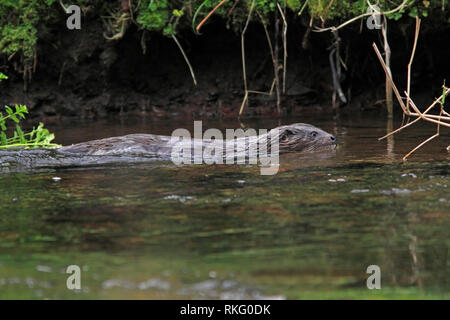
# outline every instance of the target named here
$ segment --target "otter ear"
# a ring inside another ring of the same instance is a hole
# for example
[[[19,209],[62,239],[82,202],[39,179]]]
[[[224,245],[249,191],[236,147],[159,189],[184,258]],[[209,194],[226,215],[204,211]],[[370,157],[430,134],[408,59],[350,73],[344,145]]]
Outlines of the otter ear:
[[[294,135],[294,134],[290,129],[286,129],[281,133],[280,137],[280,141],[287,141],[290,137]]]

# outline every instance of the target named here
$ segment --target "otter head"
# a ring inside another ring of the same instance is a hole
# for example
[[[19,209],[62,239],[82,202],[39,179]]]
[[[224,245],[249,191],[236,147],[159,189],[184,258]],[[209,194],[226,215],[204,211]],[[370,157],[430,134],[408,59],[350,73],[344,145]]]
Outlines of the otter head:
[[[301,151],[305,152],[326,149],[334,149],[336,146],[336,138],[332,135],[318,128],[308,124],[300,123],[278,127],[279,147],[280,152],[296,152]]]

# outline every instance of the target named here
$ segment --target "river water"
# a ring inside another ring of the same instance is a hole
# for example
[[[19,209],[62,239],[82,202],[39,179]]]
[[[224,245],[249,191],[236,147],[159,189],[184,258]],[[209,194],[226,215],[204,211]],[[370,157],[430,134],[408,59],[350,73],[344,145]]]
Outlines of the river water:
[[[377,141],[387,130],[386,120],[377,116],[357,115],[336,120],[312,118],[236,122],[205,121],[202,128],[272,128],[278,125],[299,122],[311,123],[337,136],[339,146],[335,154],[302,155],[293,153],[281,157],[281,167],[277,175],[261,176],[258,166],[240,165],[195,165],[179,167],[169,162],[156,162],[147,164],[0,174],[0,299],[22,298],[33,299],[234,299],[449,298],[450,154],[445,149],[450,142],[449,132],[442,129],[442,136],[419,150],[404,163],[401,157],[419,143],[435,133],[436,127],[425,124],[416,124],[388,141]],[[57,136],[57,143],[68,144],[92,139],[138,132],[170,135],[175,128],[193,129],[193,122],[156,121],[131,117],[99,122],[65,122],[48,126]],[[66,269],[71,264],[81,268],[81,290],[68,290]],[[381,290],[368,290],[366,268],[375,264],[381,269]]]

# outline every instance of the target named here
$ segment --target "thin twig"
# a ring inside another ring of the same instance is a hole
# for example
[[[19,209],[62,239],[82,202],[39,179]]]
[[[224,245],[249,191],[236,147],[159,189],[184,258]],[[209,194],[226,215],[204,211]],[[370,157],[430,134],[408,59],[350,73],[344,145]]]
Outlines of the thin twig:
[[[341,70],[340,45],[340,39],[337,31],[335,32],[333,31],[332,33],[335,39],[334,43],[333,43],[332,47],[335,47],[330,51],[329,58],[330,66],[332,73],[333,87],[332,106],[334,110],[336,107],[336,95],[338,95],[340,100],[344,103],[347,103],[347,100],[343,91],[341,87],[340,81],[341,75]]]
[[[181,45],[178,40],[174,34],[172,34],[172,37],[175,42],[179,48],[189,68],[193,81],[195,86],[197,86],[197,82],[194,71],[190,62]]]
[[[388,137],[393,134],[398,132],[418,121],[421,119],[419,114],[415,113],[410,113],[411,116],[415,116],[419,118],[417,118],[411,122],[406,124],[395,130],[378,139],[378,140],[382,140]],[[435,100],[422,114],[422,115],[426,115],[431,118],[439,117],[440,116],[432,115],[427,115],[427,114],[436,104],[437,103],[441,101],[442,97],[443,96],[440,97],[435,99]],[[446,96],[450,93],[450,88],[446,88],[446,90],[444,93],[445,97]],[[448,117],[441,117],[442,119],[450,120],[450,117],[447,118],[449,119],[445,119]],[[443,114],[447,114],[444,109]]]
[[[247,90],[247,81],[246,72],[245,53],[245,34],[247,30],[251,16],[253,11],[255,0],[253,0],[249,12],[244,28],[241,35],[241,45],[242,51],[241,49],[242,57],[243,70],[244,86],[246,92]]]
[[[273,63],[274,71],[276,82],[276,93],[277,103],[276,103],[278,115],[282,114],[281,113],[281,110],[280,103],[281,105],[280,92],[279,69],[279,47],[278,43],[279,27],[279,22],[278,13],[279,12],[275,11],[274,35],[275,40],[274,51],[274,58]],[[276,1],[277,3],[278,5],[278,1]]]
[[[265,92],[252,90],[248,90],[248,93],[251,93],[258,94],[271,96],[273,93],[274,88],[275,84],[275,78],[272,83],[271,88],[269,92]]]
[[[387,20],[385,16],[383,17],[382,32],[384,43],[385,59],[386,69],[388,70],[391,80],[392,78],[392,74],[390,66],[391,52],[387,37]],[[392,91],[392,87],[391,82],[387,77],[385,83],[385,88],[386,102],[388,114],[389,117],[393,117],[393,110]]]
[[[384,139],[400,131],[416,122],[420,120],[421,118],[419,117],[417,118],[411,122],[408,123],[402,126],[395,130],[390,132],[384,136],[380,138],[378,138],[379,141]]]
[[[197,33],[198,33],[200,29],[203,25],[217,9],[224,4],[224,3],[229,0],[222,0],[213,10],[209,12],[209,13],[199,24],[196,29]]]
[[[241,105],[238,119],[242,114],[246,104],[248,101],[248,96],[250,93],[266,95],[272,96],[275,85],[275,78],[273,79],[271,87],[269,93],[265,92],[258,91],[252,90],[248,90],[247,86],[245,68],[245,53],[242,58],[243,64],[244,78],[245,94],[242,102]],[[273,49],[272,45],[265,21],[261,15],[257,10],[256,12],[261,20],[262,23],[264,28],[270,51],[272,58],[274,57]],[[244,42],[241,43],[243,53],[245,52],[244,47]],[[244,28],[243,32],[247,30]]]
[[[382,66],[385,72],[387,78],[391,84],[397,99],[402,109],[406,114],[407,112],[407,110],[399,93],[397,88],[394,83],[391,75],[387,68],[386,64],[385,64],[381,55],[375,43],[373,43],[373,47]]]
[[[414,41],[413,47],[410,59],[408,66],[407,85],[407,90],[409,96],[410,94],[410,84],[411,72],[411,68],[413,61],[416,49],[420,28],[420,24],[421,20],[417,17],[416,18],[416,25]],[[408,113],[410,112],[409,105],[409,101],[408,99],[406,106]]]
[[[419,117],[426,121],[432,122],[438,124],[448,127],[450,127],[450,123],[447,123],[430,118],[426,115],[420,112],[420,111],[416,106],[409,96],[407,94],[405,90],[405,93],[407,97],[410,101],[411,107],[415,110]]]
[[[441,119],[450,121],[450,117],[448,116],[432,115],[426,115],[426,117],[433,119]],[[410,115],[415,116],[420,116],[419,114],[412,112],[411,111]],[[443,111],[443,115],[444,114],[447,112]],[[421,114],[424,115],[424,113]]]
[[[251,16],[254,8],[255,0],[253,0],[247,18],[246,23],[243,30],[241,34],[241,49],[243,73],[244,88],[245,92],[244,99],[243,99],[239,113],[239,118],[242,114],[246,103],[247,103],[248,97],[247,76],[246,73],[246,69],[245,48],[245,34],[248,27]]]
[[[408,66],[407,85],[407,89],[404,93],[406,97],[406,106],[404,105],[403,100],[398,91],[392,79],[390,71],[384,62],[378,49],[374,42],[373,47],[384,70],[386,75],[387,84],[391,84],[402,109],[404,115],[417,117],[417,118],[380,138],[379,140],[385,139],[402,130],[421,120],[437,124],[436,134],[428,138],[419,144],[403,157],[404,162],[409,156],[428,142],[434,139],[440,135],[440,126],[450,127],[450,123],[445,121],[450,121],[450,114],[444,110],[444,104],[445,98],[450,92],[450,88],[446,87],[444,81],[443,91],[440,97],[436,98],[432,104],[422,113],[410,97],[410,87],[411,69],[413,61],[418,40],[418,37],[420,29],[420,19],[416,18],[416,25],[414,42],[412,51]],[[433,115],[427,114],[438,102],[440,105],[439,115]],[[409,107],[410,107],[416,112],[411,112]],[[450,146],[446,148],[449,150]]]
[[[265,20],[263,18],[258,12],[259,17],[261,21],[265,32],[266,38],[267,39],[270,52],[272,60],[275,60],[274,52],[272,44]]]
[[[287,62],[287,27],[288,27],[285,15],[282,10],[278,2],[277,1],[277,6],[283,20],[283,51],[284,55],[283,66],[283,93],[287,92],[286,91],[286,82]]]
[[[427,139],[421,143],[413,149],[407,154],[403,157],[403,161],[404,161],[414,152],[428,142],[435,138],[439,136],[439,134],[436,134],[432,136]]]
[[[298,16],[300,16],[303,12],[306,7],[306,4],[307,6],[309,0],[306,0],[303,5],[300,9],[298,13]]]
[[[250,93],[246,90],[245,89],[245,94],[242,102],[241,105],[238,118],[242,115],[246,102],[247,104],[248,97],[248,93]]]
[[[59,2],[59,3],[65,12],[67,13],[67,9],[64,4],[63,4],[61,0]]]
[[[234,4],[232,6],[230,10],[228,11],[227,16],[228,18],[234,10],[237,5],[238,4],[240,0],[236,0]]]

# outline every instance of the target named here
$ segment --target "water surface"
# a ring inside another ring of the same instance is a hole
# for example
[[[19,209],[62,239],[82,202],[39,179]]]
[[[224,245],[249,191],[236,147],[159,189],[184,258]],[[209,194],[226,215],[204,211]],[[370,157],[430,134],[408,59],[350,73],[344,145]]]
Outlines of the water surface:
[[[405,164],[401,160],[403,155],[435,132],[435,127],[428,125],[412,126],[389,141],[377,141],[387,130],[387,121],[364,115],[336,120],[311,118],[238,122],[203,122],[203,128],[269,128],[298,121],[310,123],[338,136],[339,147],[335,154],[306,155],[292,154],[282,156],[279,174],[261,177],[258,166],[197,165],[178,167],[166,161],[147,164],[4,174],[0,175],[0,299],[22,298],[33,299],[141,299],[195,298],[218,299],[405,298],[449,298],[450,154],[444,149],[450,142],[448,131],[416,153]],[[193,128],[193,122],[154,121],[141,117],[97,122],[66,122],[47,126],[58,136],[58,143],[67,144],[98,138],[140,132],[170,135],[178,127]],[[82,289],[73,291],[66,289],[67,265],[79,265],[82,270]],[[382,273],[382,290],[368,290],[366,268],[370,265],[379,265]]]

